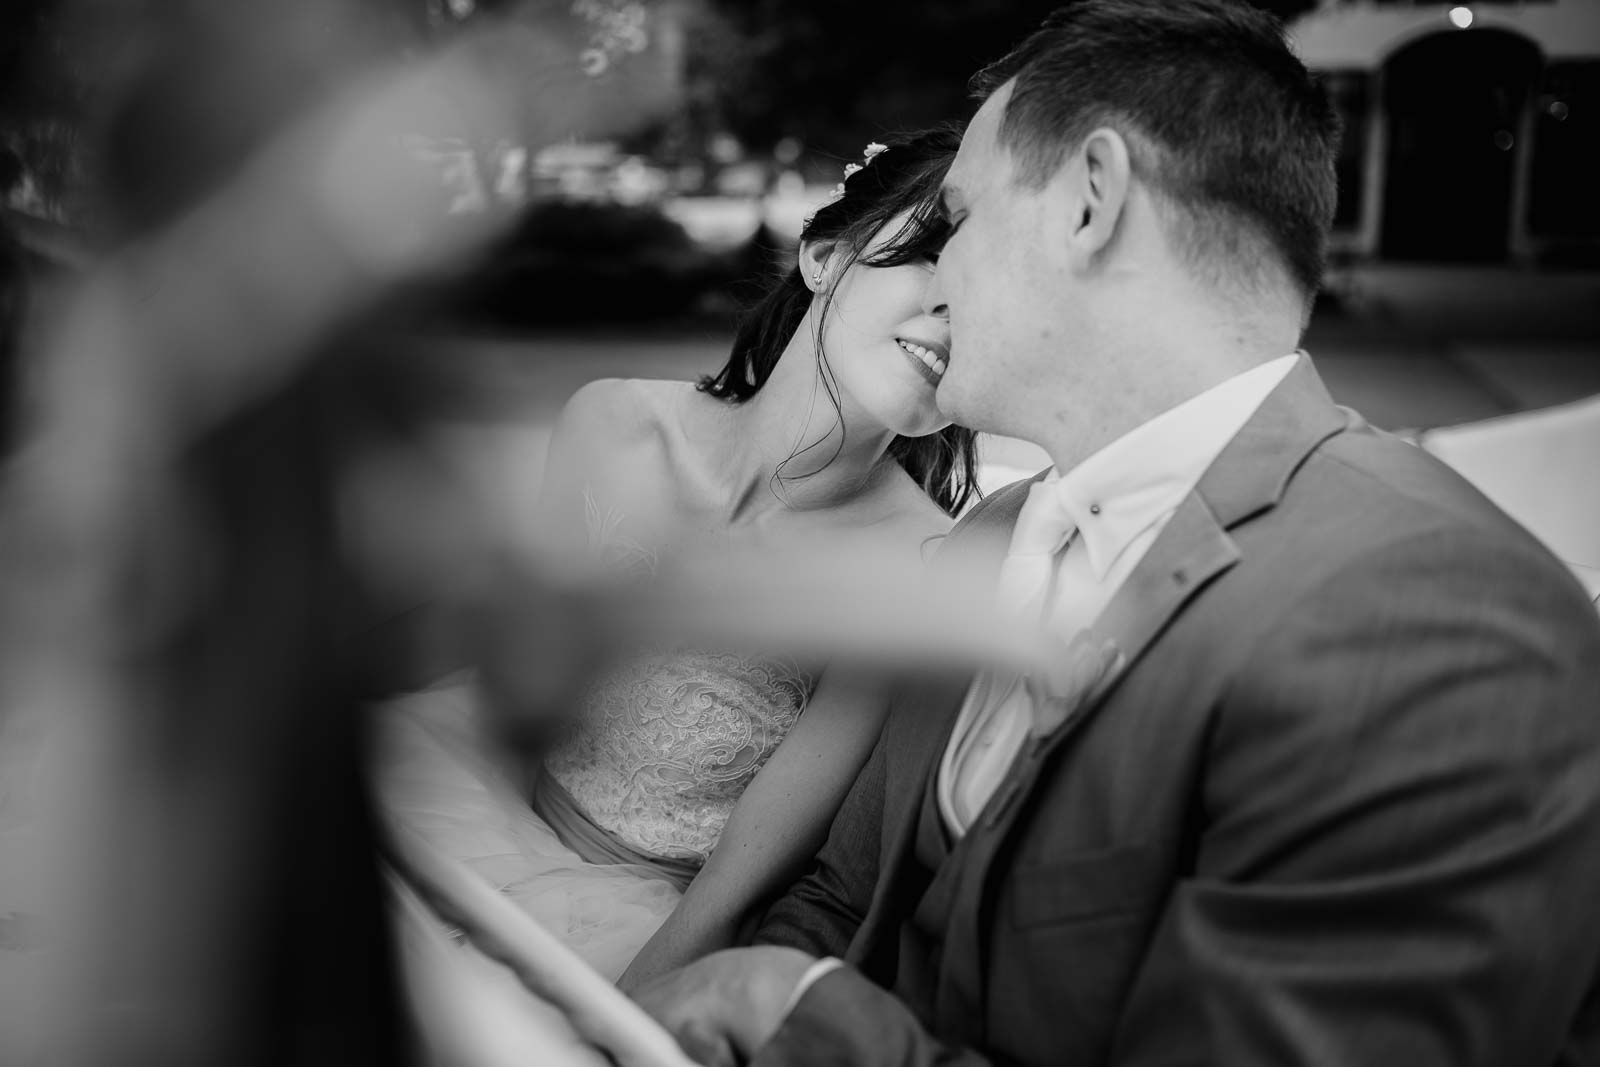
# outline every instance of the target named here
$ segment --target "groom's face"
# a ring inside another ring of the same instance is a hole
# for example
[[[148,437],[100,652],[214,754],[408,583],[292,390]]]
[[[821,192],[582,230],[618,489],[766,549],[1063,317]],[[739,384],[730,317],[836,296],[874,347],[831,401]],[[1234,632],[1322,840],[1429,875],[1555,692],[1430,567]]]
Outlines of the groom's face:
[[[1017,181],[1013,154],[997,138],[1011,87],[1009,82],[984,103],[968,126],[941,194],[952,228],[927,297],[928,308],[947,307],[952,341],[949,365],[936,394],[939,408],[956,422],[982,430],[1026,436],[1032,430],[1025,400],[1042,385],[1041,373],[1062,356],[1061,313],[1068,298],[1064,254],[1050,238],[1061,231],[1064,202],[1054,181],[1037,190]]]

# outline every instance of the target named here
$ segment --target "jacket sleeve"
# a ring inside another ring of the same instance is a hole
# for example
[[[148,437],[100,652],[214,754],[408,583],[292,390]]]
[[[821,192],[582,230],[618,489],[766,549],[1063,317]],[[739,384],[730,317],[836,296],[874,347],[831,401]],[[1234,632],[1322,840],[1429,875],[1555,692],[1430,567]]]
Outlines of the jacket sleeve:
[[[1119,1020],[1111,1062],[1144,1067],[1402,1063],[1418,1067],[1557,1063],[1600,962],[1600,627],[1567,575],[1533,548],[1458,530],[1417,536],[1347,568],[1282,617],[1224,695],[1207,756],[1194,875],[1175,885]]]
[[[1590,1062],[1572,1034],[1600,965],[1600,624],[1566,576],[1530,549],[1508,562],[1504,544],[1451,533],[1394,546],[1321,587],[1313,601],[1293,606],[1238,672],[1218,718],[1198,812],[1195,871],[1172,890],[1121,1011],[1109,1062],[1120,1067],[1233,1067],[1394,1063],[1429,1067]],[[942,1044],[896,999],[851,968],[841,968],[810,988],[754,1062],[759,1065],[982,1064],[986,1053]]]

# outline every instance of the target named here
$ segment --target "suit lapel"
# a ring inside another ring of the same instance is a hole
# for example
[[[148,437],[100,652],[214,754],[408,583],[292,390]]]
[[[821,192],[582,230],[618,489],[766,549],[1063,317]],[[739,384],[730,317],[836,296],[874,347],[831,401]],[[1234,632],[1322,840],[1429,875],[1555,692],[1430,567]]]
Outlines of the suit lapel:
[[[1197,493],[1191,493],[1169,521],[1165,530],[1093,626],[1097,637],[1111,641],[1117,650],[1116,665],[1096,691],[1047,735],[1028,744],[922,900],[923,922],[938,914],[946,916],[946,961],[980,960],[985,909],[980,905],[991,881],[989,873],[1028,797],[1037,786],[1048,758],[1079,732],[1166,625],[1198,590],[1239,560],[1238,549]],[[977,1027],[983,1017],[982,975],[976,967],[944,966],[935,1000],[938,1017]],[[974,1029],[960,1036],[978,1041],[982,1034]]]
[[[1091,636],[1115,649],[1114,665],[1093,693],[1072,709],[1046,739],[1050,749],[1058,746],[1085,724],[1164,628],[1196,592],[1239,561],[1239,550],[1198,492],[1191,492],[1176,510],[1158,539],[1091,626]]]
[[[1324,440],[1349,426],[1349,414],[1334,406],[1307,356],[1302,358],[1214,462],[1096,620],[1093,633],[1117,648],[1116,665],[1094,694],[1046,736],[1031,743],[961,842],[951,864],[960,866],[960,880],[947,887],[948,934],[935,1005],[940,1018],[967,1020],[966,1027],[979,1028],[983,1017],[982,932],[986,914],[985,899],[994,888],[991,869],[1029,795],[1036,789],[1047,761],[1084,728],[1170,623],[1204,586],[1223,577],[1242,557],[1229,529],[1274,506],[1305,459]]]
[[[1117,649],[1115,667],[1088,700],[1051,733],[1046,748],[1057,748],[1087,722],[1164,629],[1198,591],[1234,565],[1241,555],[1228,530],[1277,504],[1304,459],[1327,438],[1350,426],[1350,414],[1335,406],[1305,354],[1207,470],[1195,490],[1184,499],[1153,544],[1091,626],[1092,635]]]

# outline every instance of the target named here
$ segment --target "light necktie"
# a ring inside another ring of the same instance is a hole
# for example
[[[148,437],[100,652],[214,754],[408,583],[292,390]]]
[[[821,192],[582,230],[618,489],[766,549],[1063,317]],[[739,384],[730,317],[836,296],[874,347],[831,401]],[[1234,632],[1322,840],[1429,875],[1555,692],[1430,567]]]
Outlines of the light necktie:
[[[1036,622],[1050,587],[1056,558],[1076,531],[1076,522],[1064,507],[1054,479],[1034,483],[1015,524],[1008,553],[1001,565],[999,580],[999,602],[1001,609]]]
[[[1034,483],[1014,528],[1010,551],[1002,565],[1000,580],[1001,606],[1031,623],[1040,622],[1047,611],[1046,599],[1053,594],[1055,570],[1062,555],[1078,533],[1075,521],[1064,505],[1054,479]],[[1118,669],[1121,659],[1114,645],[1097,638],[1090,630],[1074,632],[1065,640],[1060,654],[1021,681],[1029,697],[1031,720],[1030,732],[1037,736],[1052,732],[1080,709]]]

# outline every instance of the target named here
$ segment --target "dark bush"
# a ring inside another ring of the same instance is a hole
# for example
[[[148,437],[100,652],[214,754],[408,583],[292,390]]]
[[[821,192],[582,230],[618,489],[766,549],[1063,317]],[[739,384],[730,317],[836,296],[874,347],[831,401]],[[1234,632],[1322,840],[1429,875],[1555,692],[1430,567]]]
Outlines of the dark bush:
[[[724,283],[728,262],[698,246],[682,227],[655,208],[588,201],[544,201],[530,207],[513,231],[490,251],[481,267],[464,279],[451,304],[459,314],[494,325],[637,321],[676,316],[692,311],[706,289]]]

